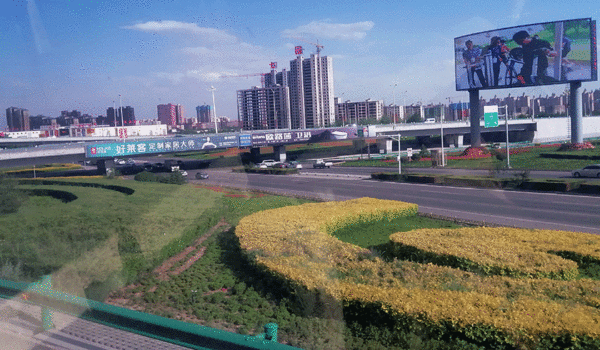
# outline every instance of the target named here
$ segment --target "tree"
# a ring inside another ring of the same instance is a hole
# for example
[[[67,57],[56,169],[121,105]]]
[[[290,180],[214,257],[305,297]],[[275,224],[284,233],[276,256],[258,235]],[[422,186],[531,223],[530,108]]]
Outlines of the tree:
[[[379,121],[380,124],[392,124],[393,122],[393,121],[389,116],[385,115],[384,117],[383,115]]]
[[[416,113],[407,118],[406,123],[416,123],[421,122],[423,121],[421,117],[418,113]]]

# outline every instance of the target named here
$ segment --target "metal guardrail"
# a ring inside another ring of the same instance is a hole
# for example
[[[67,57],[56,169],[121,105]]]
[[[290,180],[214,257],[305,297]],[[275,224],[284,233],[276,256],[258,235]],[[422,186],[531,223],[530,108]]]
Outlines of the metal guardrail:
[[[52,329],[52,309],[61,312],[119,329],[168,342],[193,349],[212,350],[231,350],[235,349],[248,350],[302,350],[295,347],[277,343],[277,324],[271,323],[265,325],[265,332],[256,336],[246,336],[216,329],[144,313],[74,296],[52,289],[49,276],[45,276],[41,283],[25,283],[0,280],[0,297],[5,299],[26,296],[22,301],[42,306],[41,318],[44,330]]]

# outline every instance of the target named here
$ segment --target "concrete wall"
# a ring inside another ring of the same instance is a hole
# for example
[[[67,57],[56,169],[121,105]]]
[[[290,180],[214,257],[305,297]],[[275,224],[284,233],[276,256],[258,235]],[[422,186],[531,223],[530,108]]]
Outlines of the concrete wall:
[[[559,118],[547,118],[535,119],[537,126],[537,130],[535,133],[533,141],[535,143],[539,143],[559,141],[570,141],[570,118],[564,117]],[[600,137],[600,116],[590,116],[586,117],[583,117],[583,139]]]

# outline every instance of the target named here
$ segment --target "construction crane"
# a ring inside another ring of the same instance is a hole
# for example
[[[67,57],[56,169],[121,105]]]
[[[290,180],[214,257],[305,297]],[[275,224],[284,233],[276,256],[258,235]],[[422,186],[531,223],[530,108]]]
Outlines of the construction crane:
[[[312,45],[316,46],[316,51],[318,56],[319,55],[322,48],[323,50],[324,46],[317,43],[314,43],[303,38],[297,37],[295,37],[293,38],[307,43]]]
[[[250,73],[252,74],[234,75],[222,75],[218,77],[221,78],[238,78],[243,77],[247,78],[255,76],[261,76],[261,85],[264,89],[265,81],[264,75],[269,74],[270,73]]]

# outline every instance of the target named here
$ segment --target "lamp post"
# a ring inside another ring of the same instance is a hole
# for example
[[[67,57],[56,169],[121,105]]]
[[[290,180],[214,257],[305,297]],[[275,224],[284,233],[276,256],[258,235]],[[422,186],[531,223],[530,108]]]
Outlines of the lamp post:
[[[396,108],[395,91],[396,86],[397,88],[397,83],[394,83],[393,88],[393,112],[394,120],[393,118],[394,124],[395,125],[396,123]]]
[[[123,120],[123,116],[122,103],[121,96],[119,93],[120,108],[121,124],[122,128],[124,125]]]
[[[441,159],[442,167],[445,166],[445,162],[444,145],[444,140],[443,125],[443,121],[445,114],[445,109],[443,103],[441,106],[440,124],[441,144]]]
[[[399,173],[397,174],[401,174],[401,140],[401,136],[400,132],[397,136],[398,146],[398,156],[397,158],[399,165],[398,169]],[[393,139],[394,139],[394,136],[389,136]]]
[[[113,102],[113,116],[114,124],[115,128],[117,126],[116,121],[116,105],[114,100]]]
[[[218,132],[217,125],[217,118],[215,102],[214,91],[217,89],[213,86],[210,86],[212,87],[208,90],[212,93],[213,106],[213,110],[215,127],[215,134],[219,133]]]

